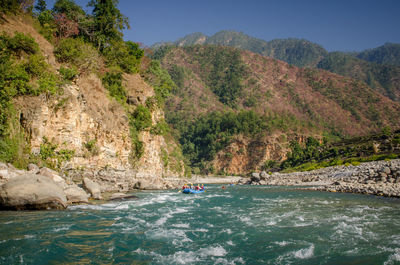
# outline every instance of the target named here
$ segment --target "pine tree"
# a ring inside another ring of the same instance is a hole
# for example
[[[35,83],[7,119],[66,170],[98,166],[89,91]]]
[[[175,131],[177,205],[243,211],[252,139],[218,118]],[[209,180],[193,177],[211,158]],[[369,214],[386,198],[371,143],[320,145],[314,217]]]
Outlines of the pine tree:
[[[96,38],[97,45],[99,50],[101,50],[110,43],[114,41],[122,41],[122,37],[123,35],[122,30],[129,27],[128,18],[123,15],[117,7],[119,1],[115,0],[91,0],[88,5],[89,6],[93,7],[93,16],[95,24]]]

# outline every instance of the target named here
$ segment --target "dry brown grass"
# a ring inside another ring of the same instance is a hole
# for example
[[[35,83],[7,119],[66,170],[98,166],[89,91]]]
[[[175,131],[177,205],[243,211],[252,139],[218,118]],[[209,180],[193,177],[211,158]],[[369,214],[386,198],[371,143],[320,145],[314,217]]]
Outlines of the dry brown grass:
[[[53,45],[50,43],[40,34],[37,31],[33,26],[33,19],[27,16],[6,16],[2,24],[0,24],[0,30],[12,35],[16,32],[21,32],[25,34],[30,35],[37,42],[42,53],[45,57],[46,61],[54,68],[58,69],[60,65],[56,60],[53,53],[54,49]]]

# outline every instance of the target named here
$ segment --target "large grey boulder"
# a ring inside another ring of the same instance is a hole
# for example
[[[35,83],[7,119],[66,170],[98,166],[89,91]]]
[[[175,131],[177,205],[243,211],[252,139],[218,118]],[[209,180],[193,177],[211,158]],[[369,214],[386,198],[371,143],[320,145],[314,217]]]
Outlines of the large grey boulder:
[[[65,189],[64,190],[65,193],[68,201],[68,203],[88,203],[88,201],[89,195],[81,188],[76,185],[73,185],[69,186]]]
[[[0,189],[0,209],[7,210],[33,210],[56,209],[65,209],[67,206],[67,201],[64,191],[51,179],[44,176],[27,173],[23,175],[17,176],[1,186]]]
[[[100,185],[97,183],[88,178],[85,177],[83,180],[83,187],[91,194],[92,198],[97,199],[102,199]]]
[[[50,178],[55,182],[63,189],[64,189],[68,186],[67,185],[64,179],[55,171],[45,167],[44,167],[40,169],[39,174]]]
[[[134,195],[130,194],[120,193],[114,193],[110,196],[110,200],[121,200],[134,199],[138,199],[138,197]]]
[[[159,184],[151,183],[145,180],[141,180],[137,182],[136,182],[134,186],[134,189],[147,190],[161,190],[162,188],[163,187]]]

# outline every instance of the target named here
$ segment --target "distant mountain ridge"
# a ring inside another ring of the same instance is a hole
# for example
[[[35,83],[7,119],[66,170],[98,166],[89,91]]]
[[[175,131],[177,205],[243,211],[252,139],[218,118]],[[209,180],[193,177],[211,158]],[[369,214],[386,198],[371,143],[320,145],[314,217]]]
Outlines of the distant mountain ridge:
[[[376,48],[363,51],[350,53],[340,52],[329,52],[320,45],[304,39],[297,39],[293,38],[285,39],[278,39],[267,41],[249,36],[241,32],[229,31],[221,31],[211,36],[207,36],[199,32],[188,35],[172,43],[158,43],[152,47],[157,48],[166,44],[180,47],[196,45],[219,45],[233,47],[246,50],[276,59],[281,60],[298,67],[304,67],[324,69],[337,74],[357,79],[365,82],[374,89],[393,100],[400,101],[400,44],[388,43]]]
[[[252,37],[240,32],[230,31],[221,31],[211,36],[206,36],[205,34],[198,32],[190,34],[171,43],[158,43],[153,46],[153,48],[157,48],[163,45],[167,44],[180,47],[200,44],[201,45],[217,45],[228,46],[250,51],[284,61],[299,67],[315,67],[318,63],[328,52],[320,45],[316,44],[304,39],[297,39],[293,38],[285,39],[276,39],[268,42],[264,40]]]

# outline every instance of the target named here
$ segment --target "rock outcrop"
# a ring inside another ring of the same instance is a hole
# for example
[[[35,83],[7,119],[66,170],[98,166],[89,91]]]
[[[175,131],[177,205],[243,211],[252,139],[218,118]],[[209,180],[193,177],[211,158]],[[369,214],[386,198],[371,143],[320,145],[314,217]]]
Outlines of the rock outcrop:
[[[95,182],[88,178],[84,178],[83,181],[83,185],[85,189],[89,192],[94,199],[102,199],[101,192],[101,190],[99,184]]]
[[[71,204],[80,203],[88,203],[89,201],[89,195],[81,188],[76,185],[71,185],[64,189],[64,193],[65,192],[68,202]]]
[[[0,187],[0,209],[11,210],[25,210],[60,209],[65,209],[67,206],[67,198],[62,188],[50,178],[45,176],[27,173],[23,175],[17,176]]]

